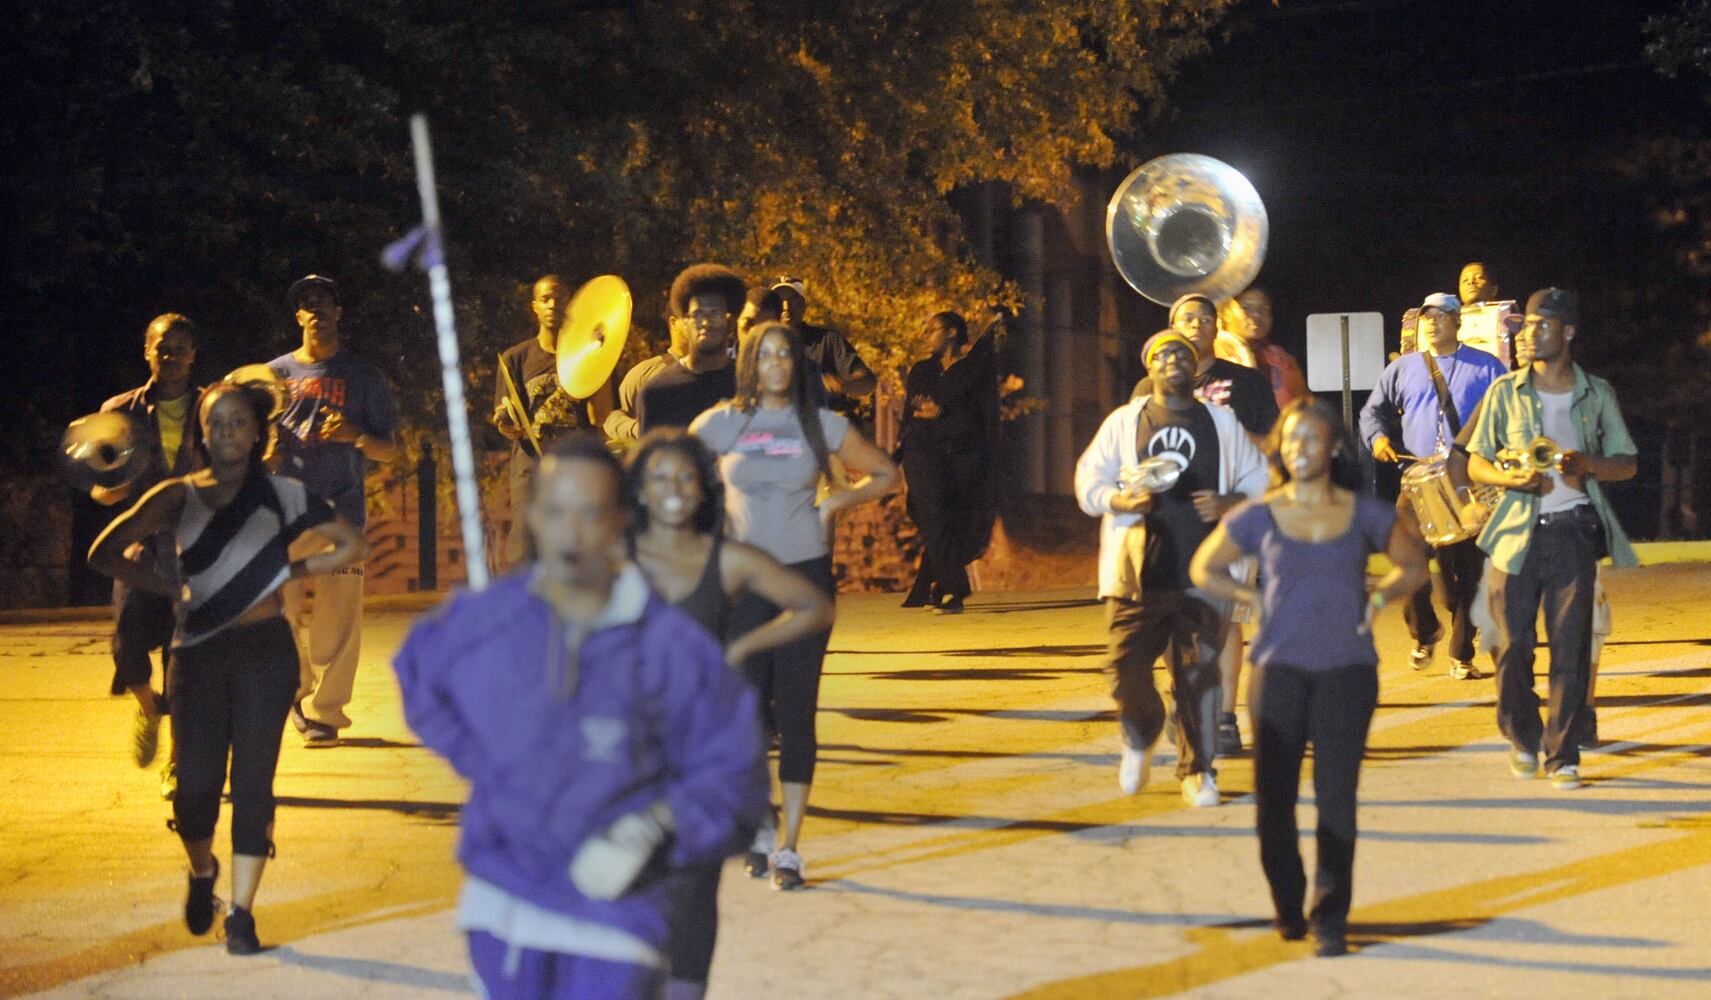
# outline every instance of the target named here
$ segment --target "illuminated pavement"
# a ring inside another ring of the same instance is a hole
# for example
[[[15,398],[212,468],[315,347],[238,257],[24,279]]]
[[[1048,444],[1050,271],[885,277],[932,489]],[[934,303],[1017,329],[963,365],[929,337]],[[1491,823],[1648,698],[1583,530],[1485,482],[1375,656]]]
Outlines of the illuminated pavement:
[[[1568,794],[1510,777],[1492,717],[1492,684],[1409,672],[1399,617],[1382,621],[1383,691],[1364,780],[1352,936],[1358,955],[1317,961],[1306,944],[1282,944],[1265,926],[1270,910],[1253,837],[1248,759],[1221,762],[1224,807],[1197,811],[1183,806],[1166,762],[1140,797],[1120,797],[1115,784],[1116,734],[1102,675],[1103,613],[1080,592],[980,596],[960,619],[898,609],[894,598],[845,598],[822,693],[822,763],[804,846],[812,891],[780,895],[728,868],[712,997],[1581,997],[1711,996],[1711,695],[1711,567],[1692,563],[1613,573],[1616,630],[1600,684],[1605,749],[1586,755],[1589,788]],[[150,772],[128,765],[129,702],[103,696],[110,671],[104,625],[89,621],[0,626],[0,791],[0,996],[40,989],[59,997],[423,997],[467,995],[463,956],[448,913],[460,877],[451,858],[461,786],[404,728],[386,659],[409,623],[407,612],[371,610],[349,747],[308,752],[288,738],[278,781],[280,858],[269,868],[256,913],[267,955],[240,960],[182,930],[183,863]],[[230,850],[224,815],[217,850]]]

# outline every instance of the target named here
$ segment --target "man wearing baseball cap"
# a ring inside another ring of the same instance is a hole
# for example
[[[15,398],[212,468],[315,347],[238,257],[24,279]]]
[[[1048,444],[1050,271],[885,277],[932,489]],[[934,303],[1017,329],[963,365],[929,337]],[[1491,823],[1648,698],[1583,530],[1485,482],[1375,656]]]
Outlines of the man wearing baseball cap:
[[[302,346],[269,362],[269,367],[284,380],[291,399],[279,420],[284,472],[301,480],[310,492],[329,501],[339,515],[360,528],[366,525],[365,475],[368,462],[389,462],[398,454],[394,438],[399,421],[395,400],[386,379],[377,366],[345,349],[341,326],[343,312],[337,283],[313,273],[293,283],[286,295],[302,333]],[[302,676],[290,718],[309,748],[337,746],[340,731],[352,724],[344,710],[351,700],[360,651],[363,581],[361,564],[314,579],[314,609],[305,613],[305,581],[292,581],[283,588],[287,615],[298,637]]]
[[[1461,453],[1452,454],[1457,436],[1474,415],[1489,386],[1506,371],[1498,357],[1458,341],[1461,304],[1456,295],[1440,292],[1426,296],[1418,311],[1418,351],[1402,355],[1387,367],[1360,414],[1360,435],[1377,460],[1383,462],[1419,461],[1440,458],[1460,464]],[[1469,681],[1483,676],[1473,662],[1475,651],[1472,606],[1483,567],[1483,555],[1473,539],[1436,548],[1435,556],[1450,617],[1450,676]],[[1433,587],[1427,582],[1404,605],[1404,616],[1415,644],[1409,660],[1415,671],[1428,668],[1443,631],[1432,601]],[[1406,498],[1397,499],[1404,524],[1416,524]]]
[[[1218,659],[1231,609],[1194,586],[1187,573],[1191,557],[1222,514],[1242,499],[1261,496],[1268,483],[1267,462],[1232,410],[1194,398],[1199,357],[1193,340],[1175,329],[1156,333],[1144,344],[1141,357],[1149,373],[1150,388],[1110,414],[1076,463],[1076,496],[1084,513],[1101,517],[1099,591],[1109,612],[1109,655],[1123,736],[1118,786],[1131,795],[1146,785],[1153,747],[1166,723],[1166,710],[1153,682],[1153,664],[1169,650],[1179,759],[1177,774],[1184,799],[1194,806],[1216,806],[1220,801],[1213,768],[1222,698]],[[1143,479],[1145,468],[1161,469],[1173,466],[1173,482]]]
[[[1510,768],[1515,777],[1533,778],[1542,765],[1554,789],[1570,790],[1582,787],[1577,739],[1587,708],[1597,563],[1607,555],[1619,566],[1637,565],[1636,556],[1603,491],[1602,483],[1630,480],[1637,472],[1637,451],[1610,385],[1573,362],[1573,347],[1580,332],[1577,298],[1572,291],[1548,287],[1530,296],[1517,343],[1531,364],[1494,382],[1469,442],[1469,472],[1473,481],[1505,489],[1477,542],[1491,561],[1489,588],[1502,633],[1498,648],[1498,727],[1511,743]],[[1533,689],[1537,615],[1544,607],[1550,660],[1548,713],[1541,726],[1538,698]],[[1554,442],[1555,458],[1542,469],[1530,458],[1541,435]]]
[[[778,296],[781,308],[781,321],[793,327],[801,338],[805,357],[818,367],[831,409],[846,412],[854,406],[855,399],[872,394],[877,386],[877,378],[846,337],[837,331],[807,323],[805,319],[806,283],[802,278],[780,275],[769,289]]]

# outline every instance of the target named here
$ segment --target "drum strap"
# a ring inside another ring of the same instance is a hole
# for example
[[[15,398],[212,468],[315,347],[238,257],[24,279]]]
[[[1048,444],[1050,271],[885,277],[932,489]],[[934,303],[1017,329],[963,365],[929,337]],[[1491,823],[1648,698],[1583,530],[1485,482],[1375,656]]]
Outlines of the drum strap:
[[[1441,370],[1433,354],[1428,349],[1422,352],[1427,364],[1439,402],[1449,427],[1449,440],[1453,441],[1459,436],[1461,429],[1461,422],[1455,408]]]

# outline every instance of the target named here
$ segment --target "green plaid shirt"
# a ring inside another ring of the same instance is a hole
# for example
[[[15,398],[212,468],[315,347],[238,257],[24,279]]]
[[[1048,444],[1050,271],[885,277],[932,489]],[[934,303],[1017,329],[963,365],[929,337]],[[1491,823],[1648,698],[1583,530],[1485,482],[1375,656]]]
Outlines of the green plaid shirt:
[[[1495,463],[1499,449],[1522,449],[1543,432],[1542,410],[1530,367],[1502,376],[1489,387],[1468,446],[1469,451]],[[1604,379],[1589,375],[1576,363],[1571,413],[1580,433],[1582,452],[1592,456],[1637,456],[1637,448],[1622,417],[1615,393]],[[1510,575],[1520,572],[1538,519],[1541,497],[1535,493],[1506,489],[1477,541],[1497,569]],[[1584,488],[1604,526],[1610,557],[1617,566],[1637,565],[1637,555],[1608,502],[1599,481],[1588,476]]]

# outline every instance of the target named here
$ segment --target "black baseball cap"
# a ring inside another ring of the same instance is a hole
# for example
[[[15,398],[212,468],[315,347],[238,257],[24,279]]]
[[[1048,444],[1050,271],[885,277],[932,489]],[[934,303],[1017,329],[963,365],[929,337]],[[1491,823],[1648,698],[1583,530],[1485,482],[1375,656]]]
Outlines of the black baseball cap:
[[[288,305],[296,310],[303,295],[312,287],[324,288],[331,296],[336,304],[341,304],[337,284],[333,279],[314,274],[310,274],[293,282],[288,291],[287,298]]]
[[[1579,317],[1578,300],[1576,294],[1569,290],[1552,287],[1536,291],[1528,299],[1525,312],[1530,315],[1553,315],[1561,319],[1565,326],[1577,326]]]

